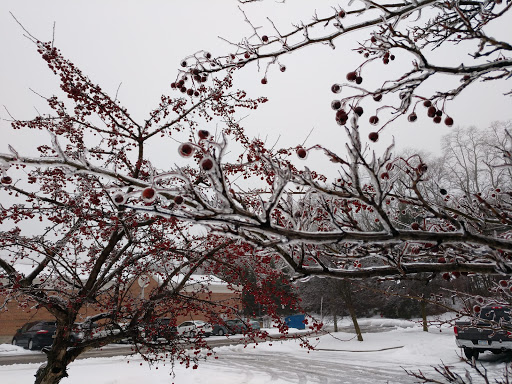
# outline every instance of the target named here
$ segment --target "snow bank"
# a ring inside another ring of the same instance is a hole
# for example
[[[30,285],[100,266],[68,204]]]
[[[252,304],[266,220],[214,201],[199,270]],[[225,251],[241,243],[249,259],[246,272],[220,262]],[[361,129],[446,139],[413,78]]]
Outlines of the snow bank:
[[[215,348],[217,359],[211,358],[200,363],[198,370],[186,369],[180,365],[174,367],[175,377],[169,374],[174,370],[169,364],[149,367],[140,356],[83,359],[75,362],[69,367],[69,377],[60,384],[137,384],[150,382],[154,384],[265,384],[271,382],[275,384],[334,382],[339,383],[411,383],[415,380],[405,374],[404,369],[416,371],[421,370],[438,379],[432,367],[442,362],[450,366],[454,371],[464,374],[467,365],[459,358],[460,351],[455,344],[453,332],[450,327],[432,328],[427,332],[423,332],[421,326],[413,321],[374,318],[361,320],[361,324],[383,327],[386,331],[378,333],[363,333],[364,341],[359,343],[353,333],[341,332],[308,338],[317,350],[311,351],[300,347],[301,340],[274,340],[249,346],[237,345]],[[38,364],[19,364],[8,366],[0,366],[0,376],[2,384],[31,384]],[[489,353],[480,360],[488,368],[492,377],[500,377],[505,363]],[[34,353],[4,343],[0,348],[0,354]],[[268,329],[269,333],[275,334],[276,330]]]

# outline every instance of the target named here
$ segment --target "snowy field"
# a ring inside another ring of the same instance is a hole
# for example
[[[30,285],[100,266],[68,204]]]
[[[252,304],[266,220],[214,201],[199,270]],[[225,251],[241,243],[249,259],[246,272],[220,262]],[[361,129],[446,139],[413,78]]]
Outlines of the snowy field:
[[[353,383],[413,383],[418,381],[404,373],[404,369],[416,371],[420,370],[437,378],[432,367],[442,362],[463,375],[467,366],[460,358],[460,350],[456,347],[452,327],[432,328],[426,334],[418,324],[410,321],[382,319],[363,319],[359,322],[364,329],[385,329],[384,332],[364,333],[364,342],[358,342],[352,333],[340,332],[310,339],[316,350],[310,352],[299,346],[300,341],[294,340],[260,343],[257,347],[230,346],[215,348],[217,359],[211,358],[200,363],[199,369],[187,369],[178,365],[171,376],[169,364],[149,367],[139,356],[104,358],[94,358],[76,361],[69,367],[69,377],[60,383],[67,384],[139,384],[143,383],[162,384],[284,384],[292,383],[305,384],[320,383],[324,384]],[[0,384],[32,384],[38,364],[18,364],[0,367]],[[480,362],[486,367],[491,378],[500,377],[510,357],[492,354],[488,352],[481,356]],[[0,355],[10,355],[18,353],[41,353],[28,351],[2,343],[0,347]],[[474,383],[484,382],[475,378]]]

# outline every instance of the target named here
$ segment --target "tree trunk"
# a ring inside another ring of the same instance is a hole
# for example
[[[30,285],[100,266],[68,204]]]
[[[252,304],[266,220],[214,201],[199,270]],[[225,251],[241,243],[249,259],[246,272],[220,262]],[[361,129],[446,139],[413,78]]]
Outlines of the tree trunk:
[[[420,304],[421,310],[423,327],[423,331],[428,332],[427,318],[426,309],[426,304],[425,300],[421,300]],[[421,297],[424,298],[424,296]]]
[[[39,368],[35,376],[36,376],[35,384],[57,384],[64,378],[68,376],[67,371],[67,366],[69,363],[66,353],[67,348],[54,348],[48,353],[48,358],[47,363],[42,364]]]
[[[342,289],[342,296],[344,300],[352,320],[354,326],[358,341],[363,341],[363,337],[357,320],[357,316],[353,304],[349,281],[343,280]]]
[[[333,314],[334,328],[334,332],[338,332],[337,316],[336,312],[334,310]]]
[[[64,378],[68,377],[67,370],[68,365],[75,360],[77,356],[86,351],[86,348],[76,347],[71,348],[70,341],[71,331],[70,327],[64,326],[58,324],[53,345],[49,351],[47,351],[47,362],[41,365],[37,370],[35,384],[58,384]],[[72,323],[71,321],[67,321],[63,324]]]
[[[363,341],[362,333],[358,324],[357,317],[351,300],[350,299],[350,303],[347,303],[347,307],[349,311],[357,336],[357,340],[359,341]]]

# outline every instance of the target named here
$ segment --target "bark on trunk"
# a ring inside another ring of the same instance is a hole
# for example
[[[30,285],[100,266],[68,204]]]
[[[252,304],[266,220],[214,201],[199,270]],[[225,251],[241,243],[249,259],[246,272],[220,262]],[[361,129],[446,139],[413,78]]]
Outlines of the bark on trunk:
[[[35,384],[57,384],[64,378],[68,376],[67,371],[67,367],[70,362],[67,356],[67,348],[59,348],[57,349],[53,348],[48,354],[48,361],[40,366],[36,374]]]
[[[427,318],[426,309],[426,304],[425,300],[421,300],[420,304],[421,308],[422,319],[423,327],[423,331],[428,332]]]
[[[352,320],[357,337],[357,341],[363,341],[362,333],[357,320],[357,316],[355,310],[352,299],[350,285],[348,281],[344,280],[342,286],[342,296],[344,300]]]
[[[86,349],[78,347],[72,347],[70,343],[71,331],[69,327],[58,325],[55,335],[54,342],[51,348],[47,352],[47,362],[41,365],[37,371],[36,376],[35,384],[58,384],[64,378],[68,377],[67,370],[68,365],[76,359],[76,357],[85,351]]]

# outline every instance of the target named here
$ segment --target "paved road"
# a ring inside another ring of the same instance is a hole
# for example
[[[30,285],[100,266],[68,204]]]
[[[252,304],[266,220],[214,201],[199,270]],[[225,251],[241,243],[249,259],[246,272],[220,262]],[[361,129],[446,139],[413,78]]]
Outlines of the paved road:
[[[134,353],[131,345],[110,345],[101,349],[91,350],[81,355],[78,359],[82,359],[98,357],[126,356]],[[0,365],[22,364],[35,363],[42,363],[46,361],[46,355],[42,352],[27,351],[27,354],[1,355],[0,358]],[[244,342],[241,337],[229,337],[231,338],[221,337],[212,337],[208,339],[209,345],[214,348],[222,346],[239,344]],[[384,327],[362,327],[362,331],[365,333],[370,332],[381,332],[388,331],[390,327]],[[353,327],[340,327],[338,331],[349,332],[353,332]],[[278,338],[282,335],[272,335],[272,337]],[[332,331],[332,329],[327,329],[327,331]]]
[[[112,344],[100,349],[91,350],[81,355],[78,359],[82,359],[100,357],[127,356],[135,353],[131,345]],[[29,351],[27,349],[27,354],[0,355],[0,365],[24,364],[33,363],[42,363],[46,361],[46,356],[43,352]],[[218,337],[212,337],[207,339],[209,345],[214,348],[229,345],[243,344],[244,340],[240,337],[229,337],[229,338],[217,336]],[[281,335],[273,335],[273,337],[279,338]]]

